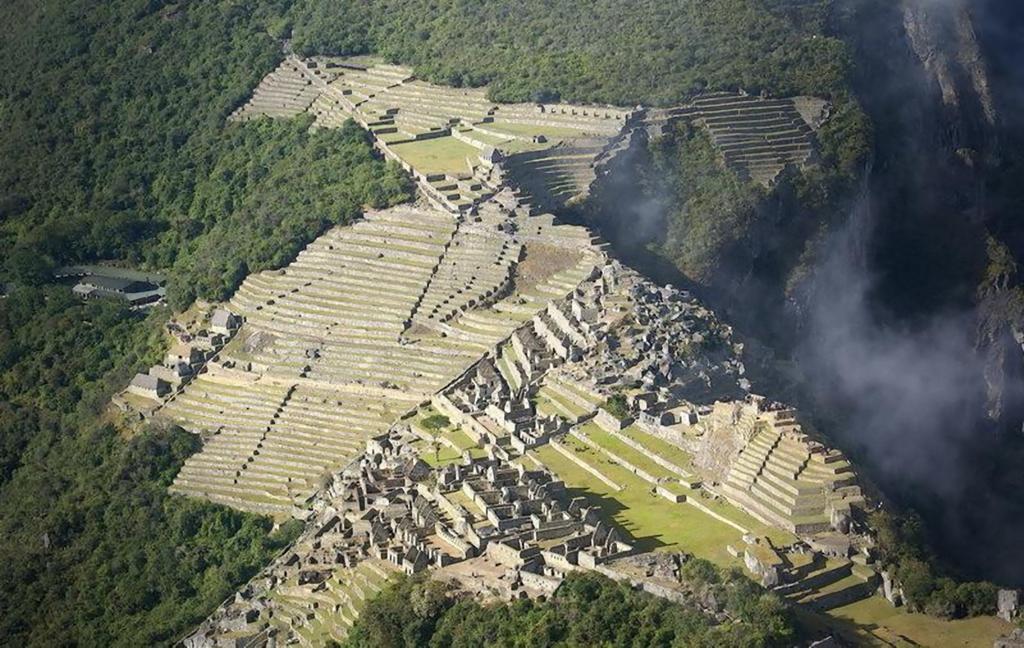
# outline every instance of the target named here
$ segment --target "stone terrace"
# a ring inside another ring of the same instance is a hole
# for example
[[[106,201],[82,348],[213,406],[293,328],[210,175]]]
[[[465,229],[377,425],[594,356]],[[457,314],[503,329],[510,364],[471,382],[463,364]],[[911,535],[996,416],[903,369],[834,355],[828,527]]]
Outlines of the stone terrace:
[[[246,318],[250,331],[259,332],[265,343],[254,344],[251,358],[255,366],[272,372],[330,383],[352,383],[393,387],[427,393],[444,383],[452,357],[417,354],[402,346],[398,340],[441,262],[456,230],[456,219],[442,212],[405,206],[371,214],[351,227],[335,228],[309,246],[285,269],[249,277],[232,299],[232,306]]]
[[[501,214],[487,214],[480,222],[464,224],[452,239],[444,257],[417,306],[413,321],[427,325],[451,320],[465,309],[483,305],[489,301],[495,301],[509,291],[513,274],[523,251],[523,246],[503,230],[505,219]]]
[[[585,197],[596,177],[595,160],[605,152],[607,140],[594,138],[581,138],[549,149],[519,153],[509,157],[507,164],[508,169],[522,189],[523,197],[546,209],[555,209],[568,203]]]
[[[250,99],[229,117],[233,120],[243,121],[262,116],[273,117],[293,117],[306,111],[320,95],[332,75],[318,68],[310,67],[304,60],[290,55],[279,67],[264,78],[254,92]]]
[[[863,506],[864,500],[849,462],[838,451],[828,449],[803,434],[791,411],[762,412],[754,434],[740,452],[721,488],[724,495],[759,519],[802,535],[828,530],[837,525],[836,520],[850,515],[850,505]]]
[[[536,182],[528,191],[541,208],[551,208],[586,192],[594,176],[592,167],[604,144],[619,133],[630,112],[613,107],[527,104],[497,104],[487,99],[486,90],[446,88],[414,79],[409,68],[370,63],[363,59],[320,58],[305,62],[319,91],[301,97],[305,107],[298,108],[298,100],[289,105],[289,115],[307,110],[315,116],[315,127],[334,128],[350,117],[373,134],[378,149],[404,165],[419,181],[426,196],[442,209],[458,213],[468,211],[489,198],[502,182],[492,177],[490,164],[477,161],[478,156],[495,149],[506,155],[529,153],[519,163]],[[267,86],[274,89],[282,82],[268,77]],[[284,71],[292,71],[290,60]]]
[[[278,383],[240,380],[229,372],[205,374],[165,407],[164,412],[185,427],[207,437],[203,450],[187,460],[172,486],[172,491],[205,498],[238,508],[279,516],[288,515],[318,489],[322,476],[341,468],[358,454],[365,439],[386,429],[396,414],[387,402],[317,389],[304,384],[283,385]]]
[[[825,102],[808,98],[784,99],[770,99],[734,93],[710,93],[699,96],[686,106],[664,110],[651,110],[647,119],[648,125],[656,131],[679,119],[692,121],[706,128],[726,165],[743,177],[764,185],[769,185],[787,164],[803,165],[811,159],[814,152],[813,129],[825,115],[826,106]],[[813,107],[817,108],[818,115],[812,117]]]
[[[230,308],[246,320],[242,328],[201,376],[163,407],[162,415],[208,438],[204,450],[188,460],[172,487],[175,491],[274,516],[302,515],[302,505],[318,488],[321,479],[355,458],[364,439],[381,433],[402,413],[428,398],[553,300],[563,298],[592,273],[601,256],[584,230],[493,203],[471,216],[459,216],[430,208],[403,206],[368,214],[354,225],[334,229],[312,243],[287,268],[250,275],[232,298]],[[537,271],[531,250],[544,248],[562,264]],[[529,278],[518,272],[520,260],[528,258]]]

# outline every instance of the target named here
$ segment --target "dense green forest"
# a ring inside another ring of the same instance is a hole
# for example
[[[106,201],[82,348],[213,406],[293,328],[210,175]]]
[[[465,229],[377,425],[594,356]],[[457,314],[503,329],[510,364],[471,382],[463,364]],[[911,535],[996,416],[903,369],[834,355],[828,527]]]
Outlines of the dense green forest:
[[[411,198],[411,186],[399,169],[373,157],[365,134],[356,128],[310,133],[306,121],[227,125],[224,119],[283,55],[274,34],[290,2],[221,2],[178,4],[127,0],[95,6],[84,2],[6,3],[0,13],[6,24],[22,26],[0,43],[0,247],[6,248],[7,279],[38,284],[55,264],[110,259],[155,269],[171,269],[171,301],[180,308],[195,297],[226,298],[247,273],[283,264],[329,225],[349,221],[366,205],[380,207]]]
[[[111,392],[124,385],[134,367],[155,359],[160,350],[158,328],[162,315],[155,312],[147,321],[134,317],[120,304],[105,302],[84,303],[73,297],[65,287],[41,289],[19,289],[0,302],[0,489],[11,480],[27,447],[42,453],[79,422],[95,420],[102,411]]]
[[[8,2],[0,7],[7,32],[0,45],[0,275],[10,294],[0,299],[0,571],[0,636],[10,645],[160,645],[180,637],[291,540],[294,524],[272,533],[270,520],[167,494],[166,487],[199,440],[180,430],[148,430],[128,440],[106,421],[104,408],[111,394],[161,354],[163,310],[143,318],[112,302],[80,302],[63,286],[43,286],[55,264],[106,259],[170,272],[170,297],[180,307],[195,297],[225,298],[246,273],[287,262],[301,247],[331,224],[348,221],[366,205],[384,206],[410,197],[410,183],[398,170],[373,157],[361,130],[309,133],[308,121],[226,124],[225,118],[283,56],[276,32],[288,2],[238,2],[170,3],[122,0],[113,2]]]
[[[773,4],[754,0],[719,0],[683,2],[597,0],[582,7],[571,0],[498,0],[489,2],[457,0],[374,0],[352,3],[313,0],[296,3],[291,14],[294,49],[303,54],[378,53],[394,61],[414,66],[418,75],[455,87],[489,85],[492,98],[503,102],[558,98],[574,102],[599,102],[630,106],[638,103],[673,104],[704,88],[743,88],[755,92],[765,89],[786,94],[832,95],[844,89],[848,55],[841,41],[821,36],[827,2],[811,2],[794,14],[770,9]]]
[[[64,287],[18,288],[0,302],[0,533],[0,634],[6,645],[150,645],[169,642],[197,621],[280,550],[298,530],[292,524],[273,534],[269,519],[240,513],[196,500],[169,496],[167,488],[184,459],[198,448],[198,438],[179,429],[148,430],[127,441],[101,415],[112,390],[123,386],[133,371],[154,361],[164,350],[158,327],[167,314],[158,310],[143,320],[115,301],[78,301]]]
[[[266,24],[283,6],[266,3],[210,2],[178,7],[169,3],[130,1],[103,3],[14,1],[0,7],[0,19],[10,27],[0,45],[0,181],[0,244],[13,251],[8,261],[16,261],[22,251],[41,253],[55,261],[122,257],[138,264],[164,225],[161,206],[187,213],[192,188],[219,148],[223,120],[278,57],[278,46],[266,31]]]
[[[696,606],[671,603],[590,572],[570,575],[552,597],[545,601],[519,600],[509,604],[483,605],[473,599],[459,599],[449,596],[443,584],[423,578],[401,578],[368,603],[345,642],[352,648],[408,648],[431,647],[472,648],[480,646],[522,647],[545,646],[642,646],[646,647],[705,646],[793,646],[798,636],[794,622],[780,598],[768,593],[739,573],[724,573],[705,561],[692,559],[684,565],[684,577],[698,599],[715,600],[734,622],[716,625]]]

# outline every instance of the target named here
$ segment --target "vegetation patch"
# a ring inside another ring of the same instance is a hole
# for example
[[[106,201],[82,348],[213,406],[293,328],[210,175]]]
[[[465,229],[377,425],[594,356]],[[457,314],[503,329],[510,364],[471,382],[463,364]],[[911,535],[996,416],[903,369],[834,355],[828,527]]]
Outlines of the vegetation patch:
[[[585,12],[572,0],[501,0],[483,3],[377,0],[355,4],[313,0],[296,4],[291,13],[293,46],[302,55],[378,53],[393,61],[414,65],[416,74],[433,82],[459,87],[488,85],[492,99],[510,102],[544,101],[592,102],[629,106],[641,103],[664,105],[679,103],[690,94],[705,88],[745,88],[753,93],[767,88],[785,94],[829,95],[844,84],[849,58],[841,41],[822,35],[827,3],[812,2],[799,17],[779,13],[754,0],[723,0],[675,2],[599,0],[588,4]]]
[[[623,394],[615,394],[606,400],[602,407],[610,414],[621,421],[629,418],[630,412],[626,398]]]
[[[896,517],[887,512],[881,511],[873,514],[870,519],[871,527],[878,530],[878,547],[884,562],[896,578],[911,609],[937,617],[952,619],[996,614],[997,587],[989,582],[959,582],[943,574],[936,566],[936,560],[926,549],[927,545],[922,522],[916,515],[912,514]]]
[[[443,584],[420,577],[399,579],[369,603],[352,628],[345,645],[354,647],[403,646],[408,647],[431,646],[474,647],[482,645],[516,647],[541,646],[756,646],[791,646],[797,636],[795,624],[779,598],[768,594],[741,575],[721,573],[709,563],[700,563],[700,567],[689,569],[705,580],[693,581],[696,587],[715,592],[736,622],[717,625],[695,605],[671,603],[592,573],[572,573],[549,600],[523,600],[508,604],[483,605],[473,600],[450,597]]]

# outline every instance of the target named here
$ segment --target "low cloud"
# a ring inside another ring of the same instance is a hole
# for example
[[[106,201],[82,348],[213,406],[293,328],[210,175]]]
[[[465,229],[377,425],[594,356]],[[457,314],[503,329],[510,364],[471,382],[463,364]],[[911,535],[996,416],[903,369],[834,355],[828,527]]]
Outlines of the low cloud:
[[[870,301],[873,281],[865,255],[874,217],[869,195],[860,199],[847,224],[831,236],[811,290],[807,330],[797,354],[810,390],[823,412],[842,412],[845,423],[835,432],[845,446],[858,448],[886,481],[894,481],[947,498],[958,498],[963,489],[965,468],[962,449],[976,431],[983,411],[982,362],[971,341],[973,315],[969,313],[947,313],[909,327],[882,324]]]

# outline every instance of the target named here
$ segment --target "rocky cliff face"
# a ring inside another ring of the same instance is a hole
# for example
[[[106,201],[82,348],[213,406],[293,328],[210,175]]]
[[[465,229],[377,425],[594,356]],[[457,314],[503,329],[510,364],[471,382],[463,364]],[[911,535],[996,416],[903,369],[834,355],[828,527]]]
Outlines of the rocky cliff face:
[[[921,68],[928,83],[938,93],[928,99],[940,105],[938,128],[947,135],[938,152],[948,158],[955,177],[949,188],[957,187],[964,218],[972,218],[981,225],[987,238],[986,252],[989,270],[979,279],[977,297],[977,346],[985,357],[986,415],[993,422],[1002,422],[1006,415],[1006,388],[1013,370],[1015,347],[1009,334],[1019,317],[1013,296],[1017,281],[1011,252],[990,234],[990,224],[998,218],[982,200],[985,181],[999,161],[999,117],[987,63],[981,49],[973,15],[966,0],[903,0],[902,17],[907,41]]]
[[[948,2],[937,2],[933,0],[905,0],[903,4],[903,24],[910,44],[927,74],[938,87],[951,124],[962,127],[964,132],[976,132],[982,136],[990,134],[998,119],[991,91],[988,71],[980,49],[972,17],[964,0],[952,0]]]
[[[1015,123],[1004,124],[1003,113],[1014,112],[1018,78],[1004,78],[994,84],[992,68],[1001,65],[997,58],[1014,67],[1021,53],[999,36],[1013,20],[1013,13],[1021,11],[999,0],[970,3],[965,0],[904,0],[903,22],[909,43],[931,85],[937,88],[941,103],[941,128],[948,136],[941,151],[952,160],[964,215],[980,225],[979,235],[985,235],[986,267],[978,279],[976,295],[977,345],[985,360],[985,379],[988,397],[986,413],[990,421],[1004,429],[1020,427],[1020,413],[1013,409],[1023,358],[1016,338],[1024,326],[1024,298],[1017,270],[1017,260],[1023,252],[1013,197],[1017,192],[1007,193],[1006,183],[1016,174]]]
[[[949,446],[940,459],[951,471],[934,483],[910,484],[893,476],[890,491],[910,491],[907,497],[925,513],[946,556],[969,573],[1007,582],[1024,580],[1024,563],[1012,548],[1024,508],[1018,465],[1022,455],[1021,422],[1024,411],[1024,358],[1019,341],[1024,340],[1024,301],[1017,261],[1024,257],[1024,229],[1016,217],[1021,204],[1020,118],[1024,76],[1019,70],[1024,51],[1022,8],[1006,0],[903,0],[897,4],[866,0],[845,14],[844,28],[854,49],[860,75],[857,90],[876,127],[875,161],[866,183],[873,207],[867,266],[873,288],[869,296],[873,326],[883,331],[900,330],[904,339],[916,343],[925,338],[920,331],[944,331],[937,342],[961,335],[970,342],[965,346],[922,345],[923,360],[968,379],[949,382],[958,398],[975,386],[978,394],[961,398],[950,420],[933,421],[934,433],[920,437],[932,447]],[[881,452],[892,452],[893,446],[882,444]],[[941,407],[939,398],[923,401]]]

